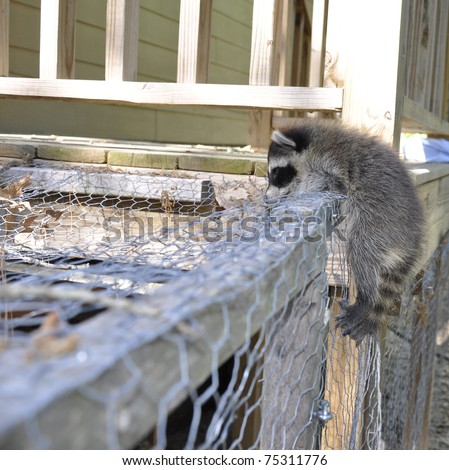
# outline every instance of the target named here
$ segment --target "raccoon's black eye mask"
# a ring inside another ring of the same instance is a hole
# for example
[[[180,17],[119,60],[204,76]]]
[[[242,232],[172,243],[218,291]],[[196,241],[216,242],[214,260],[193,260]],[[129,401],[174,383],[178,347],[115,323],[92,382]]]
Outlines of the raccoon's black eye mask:
[[[269,184],[279,188],[285,187],[289,185],[297,175],[297,171],[290,163],[285,166],[279,167],[274,167],[269,173],[268,180],[269,178]]]

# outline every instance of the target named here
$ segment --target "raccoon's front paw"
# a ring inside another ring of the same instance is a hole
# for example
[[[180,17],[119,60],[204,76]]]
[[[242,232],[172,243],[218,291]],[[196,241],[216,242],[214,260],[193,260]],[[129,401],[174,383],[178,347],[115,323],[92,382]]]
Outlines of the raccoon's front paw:
[[[379,327],[378,320],[370,315],[360,311],[356,304],[350,305],[349,306],[347,300],[341,300],[339,303],[341,309],[341,313],[336,318],[336,327],[341,329],[342,332],[342,336],[348,336],[355,341],[358,346],[366,335],[376,335]]]

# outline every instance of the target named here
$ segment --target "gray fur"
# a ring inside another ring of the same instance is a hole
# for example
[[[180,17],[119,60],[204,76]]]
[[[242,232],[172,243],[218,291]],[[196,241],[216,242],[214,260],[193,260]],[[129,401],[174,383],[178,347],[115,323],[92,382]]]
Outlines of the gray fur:
[[[366,334],[376,334],[384,315],[396,313],[405,282],[411,277],[422,250],[424,222],[422,209],[413,183],[406,168],[392,149],[377,138],[343,126],[338,121],[309,119],[300,121],[293,127],[277,131],[276,137],[271,144],[268,153],[269,185],[266,195],[271,198],[294,193],[330,191],[347,195],[341,209],[346,220],[348,257],[357,291],[355,302],[349,306],[345,301],[340,302],[341,310],[336,326],[341,328],[343,335],[348,335],[359,343]]]

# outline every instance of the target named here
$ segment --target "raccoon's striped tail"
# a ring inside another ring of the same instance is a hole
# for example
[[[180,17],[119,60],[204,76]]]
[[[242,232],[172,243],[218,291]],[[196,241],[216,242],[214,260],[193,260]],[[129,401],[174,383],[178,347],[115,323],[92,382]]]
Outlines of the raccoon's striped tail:
[[[393,273],[382,273],[376,301],[373,308],[373,314],[377,316],[383,316],[385,315],[396,316],[400,314],[401,298],[405,279],[401,274]]]

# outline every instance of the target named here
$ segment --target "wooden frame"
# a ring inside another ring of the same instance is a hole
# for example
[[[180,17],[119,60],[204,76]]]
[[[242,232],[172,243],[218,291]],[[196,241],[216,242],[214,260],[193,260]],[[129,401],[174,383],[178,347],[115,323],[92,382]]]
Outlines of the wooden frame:
[[[212,0],[181,0],[180,18],[178,48],[177,83],[206,83],[208,76],[209,55],[211,26]]]
[[[437,116],[424,108],[406,96],[403,103],[403,122],[405,129],[409,132],[427,133],[435,135],[449,135],[449,122]]]
[[[401,98],[401,81],[403,62],[399,61],[401,46],[405,38],[404,31],[400,29],[403,1],[392,3],[386,0],[366,4],[356,0],[344,0],[340,2],[332,0],[329,5],[329,18],[328,39],[330,43],[328,50],[336,62],[336,72],[343,82],[345,90],[342,117],[343,121],[355,127],[361,128],[373,134],[382,136],[384,140],[398,147],[399,141],[401,112],[400,103],[395,100]],[[378,34],[378,24],[382,24],[386,34]],[[388,15],[383,15],[386,10],[390,11]]]
[[[309,82],[310,64],[311,58],[311,15],[307,8],[307,2],[297,4],[296,11],[295,26],[293,52],[292,75],[291,84],[298,86],[306,86],[310,85]]]
[[[289,21],[289,16],[295,9],[291,0],[254,0],[253,12],[251,54],[248,85],[198,85],[207,82],[211,26],[212,0],[181,0],[179,34],[177,83],[137,83],[138,26],[139,22],[139,0],[108,0],[106,26],[105,81],[65,80],[74,78],[74,65],[76,0],[43,0],[41,12],[41,44],[40,79],[7,78],[0,82],[0,96],[6,97],[75,100],[117,104],[213,106],[254,109],[249,118],[249,142],[256,147],[267,146],[272,122],[272,110],[278,109],[307,111],[326,110],[330,111],[341,110],[343,91],[273,86],[286,84],[286,44],[278,50],[279,76],[275,79],[274,51],[276,44],[286,35],[276,34],[276,29],[283,28]],[[5,9],[6,1],[2,0],[1,21],[2,27],[0,57],[2,74],[7,75],[7,27],[10,19]],[[282,21],[277,21],[277,15],[282,15]]]
[[[380,35],[386,46],[382,48],[377,40],[372,42],[371,50],[368,54],[366,41],[356,39],[368,35],[376,37],[374,15],[383,10],[377,3],[373,11],[362,8],[356,0],[317,0],[314,5],[309,85],[322,86],[326,38],[329,34],[328,19],[335,24],[336,10],[340,18],[350,19],[345,48],[339,50],[340,72],[346,91],[343,104],[342,90],[308,89],[270,86],[286,84],[285,67],[286,60],[285,33],[275,31],[288,25],[288,16],[293,10],[290,0],[258,0],[254,1],[249,85],[198,85],[207,80],[212,4],[212,0],[181,1],[177,83],[136,83],[139,10],[139,0],[108,0],[106,34],[106,81],[74,81],[69,84],[58,80],[74,78],[76,0],[43,0],[41,10],[41,38],[40,79],[7,78],[0,81],[0,97],[66,99],[148,105],[180,105],[234,107],[259,110],[249,114],[249,142],[255,147],[266,146],[272,119],[271,112],[262,110],[343,111],[343,119],[357,126],[369,129],[398,145],[400,129],[427,131],[440,135],[449,135],[449,123],[442,117],[447,115],[447,92],[437,97],[436,85],[447,82],[449,68],[447,64],[448,41],[438,41],[436,35],[447,36],[447,5],[438,0],[439,18],[435,17],[437,31],[431,36],[432,62],[436,68],[426,82],[433,90],[426,90],[426,105],[420,104],[409,95],[403,103],[404,89],[411,93],[413,77],[410,73],[405,84],[404,77],[407,58],[418,57],[410,52],[419,42],[416,36],[421,30],[411,30],[411,8],[418,8],[422,0],[402,0],[388,16],[390,36]],[[7,75],[9,67],[9,1],[0,0],[0,75]],[[113,86],[107,81],[132,81],[126,86]],[[379,65],[374,59],[380,49],[386,50]],[[279,68],[275,81],[275,47],[282,57],[276,58]],[[331,29],[329,49],[333,52],[335,40]],[[380,65],[385,70],[382,74],[373,73]],[[447,65],[443,68],[440,63],[445,56]],[[309,15],[310,2],[305,3]]]
[[[140,0],[108,0],[107,7],[106,41],[105,74],[106,80],[116,80],[137,81],[137,76],[138,31],[139,23],[139,12]]]
[[[64,100],[77,100],[106,103],[123,103],[140,105],[191,106],[214,106],[238,108],[273,109],[337,110],[341,108],[343,94],[341,89],[234,85],[196,84],[149,83],[141,82],[106,82],[91,80],[51,80],[20,78],[0,78],[0,88],[2,97],[17,98],[40,98]]]
[[[42,0],[41,5],[41,24],[40,47],[40,77],[44,79],[74,78],[75,68],[75,33],[76,11],[76,0]]]

